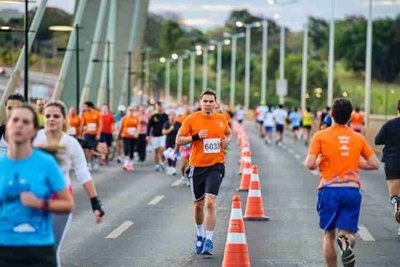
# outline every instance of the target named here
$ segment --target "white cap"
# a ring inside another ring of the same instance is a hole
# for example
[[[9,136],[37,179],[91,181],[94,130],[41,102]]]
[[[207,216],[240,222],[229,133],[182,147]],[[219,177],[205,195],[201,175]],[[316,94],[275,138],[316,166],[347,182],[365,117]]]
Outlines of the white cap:
[[[125,112],[126,111],[126,107],[123,105],[119,105],[118,107],[118,111],[121,112]]]

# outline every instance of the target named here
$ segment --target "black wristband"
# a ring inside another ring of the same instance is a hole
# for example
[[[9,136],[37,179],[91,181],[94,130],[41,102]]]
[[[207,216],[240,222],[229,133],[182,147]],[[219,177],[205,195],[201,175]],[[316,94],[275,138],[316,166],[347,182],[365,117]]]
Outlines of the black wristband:
[[[201,140],[200,136],[198,135],[200,134],[194,134],[196,135],[192,135],[192,141],[194,141]]]
[[[97,210],[98,211],[100,212],[100,217],[104,216],[105,214],[104,210],[103,210],[101,201],[99,200],[97,196],[90,199],[91,200],[91,204],[93,212]]]

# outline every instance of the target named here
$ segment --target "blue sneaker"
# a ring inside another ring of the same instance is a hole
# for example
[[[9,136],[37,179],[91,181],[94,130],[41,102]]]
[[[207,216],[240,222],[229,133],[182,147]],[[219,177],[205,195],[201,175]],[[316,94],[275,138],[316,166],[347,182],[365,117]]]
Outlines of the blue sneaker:
[[[204,243],[204,247],[202,253],[202,254],[207,255],[213,255],[213,242],[211,240],[207,239],[206,239]]]
[[[197,248],[195,250],[196,254],[201,254],[203,250],[203,249],[205,238],[200,236],[197,236],[196,247]]]

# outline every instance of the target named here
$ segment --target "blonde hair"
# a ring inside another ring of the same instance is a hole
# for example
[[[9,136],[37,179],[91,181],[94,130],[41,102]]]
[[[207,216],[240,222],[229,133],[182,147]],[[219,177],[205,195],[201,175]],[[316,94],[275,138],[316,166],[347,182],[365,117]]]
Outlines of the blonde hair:
[[[62,131],[65,132],[67,132],[69,127],[68,125],[67,118],[67,110],[65,105],[64,102],[60,101],[51,101],[46,104],[44,109],[46,109],[49,107],[55,107],[60,109],[62,115],[64,120],[63,123]]]

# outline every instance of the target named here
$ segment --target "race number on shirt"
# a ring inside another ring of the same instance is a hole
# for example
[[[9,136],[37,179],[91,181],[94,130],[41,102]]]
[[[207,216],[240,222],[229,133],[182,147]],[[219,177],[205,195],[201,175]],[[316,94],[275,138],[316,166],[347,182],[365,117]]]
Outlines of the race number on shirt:
[[[68,130],[68,134],[71,135],[76,135],[76,128],[74,127],[70,127]]]
[[[128,128],[128,134],[132,136],[136,134],[136,128]]]
[[[96,131],[97,127],[98,126],[94,123],[89,123],[87,127],[87,130],[90,131]]]
[[[203,148],[204,154],[209,154],[220,153],[221,149],[221,140],[218,138],[214,138],[216,139],[203,139]]]

